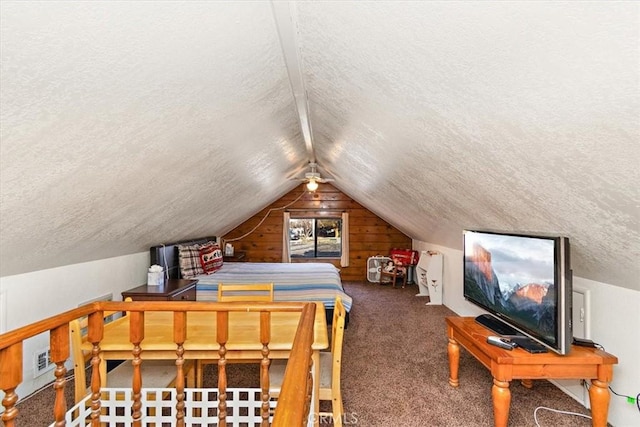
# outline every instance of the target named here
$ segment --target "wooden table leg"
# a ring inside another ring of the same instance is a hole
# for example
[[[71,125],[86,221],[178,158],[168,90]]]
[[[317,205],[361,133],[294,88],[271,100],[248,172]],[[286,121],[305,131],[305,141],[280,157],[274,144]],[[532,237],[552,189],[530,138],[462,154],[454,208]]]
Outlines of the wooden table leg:
[[[458,373],[459,365],[460,353],[460,349],[459,345],[453,338],[449,338],[447,347],[448,353],[450,371],[450,375],[449,384],[454,387],[458,387],[459,385]]]
[[[313,421],[314,427],[319,427],[320,416],[319,415],[319,405],[320,401],[319,399],[320,367],[319,350],[314,350],[312,355],[313,361],[313,402],[310,415],[313,417]]]
[[[531,379],[522,379],[521,382],[522,386],[523,386],[526,388],[531,389],[533,386],[533,380]]]
[[[608,383],[594,378],[591,382],[592,386],[589,389],[589,395],[591,408],[592,422],[592,426],[597,427],[605,427],[607,424],[608,410],[610,398],[610,393],[608,387]]]
[[[504,381],[500,381],[494,378],[492,389],[492,395],[494,415],[494,427],[507,427],[510,407],[510,403],[511,395],[509,387],[509,382]]]

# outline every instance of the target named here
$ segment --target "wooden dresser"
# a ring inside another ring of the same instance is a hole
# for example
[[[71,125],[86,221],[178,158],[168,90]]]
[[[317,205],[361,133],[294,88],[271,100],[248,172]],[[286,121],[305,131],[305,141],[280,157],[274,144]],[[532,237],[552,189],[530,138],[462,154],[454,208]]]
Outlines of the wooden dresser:
[[[135,301],[196,301],[196,288],[197,280],[193,279],[168,279],[164,286],[152,286],[144,285],[122,292],[122,299],[124,300],[129,297]]]

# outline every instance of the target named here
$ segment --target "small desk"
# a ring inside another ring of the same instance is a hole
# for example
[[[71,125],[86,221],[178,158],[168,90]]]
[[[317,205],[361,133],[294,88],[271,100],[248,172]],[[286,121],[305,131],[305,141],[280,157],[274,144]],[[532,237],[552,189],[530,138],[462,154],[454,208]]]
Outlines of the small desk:
[[[260,320],[260,312],[231,312],[229,316],[229,325],[228,340],[226,345],[228,358],[258,360],[262,359],[262,347],[259,328]],[[188,312],[186,337],[183,358],[188,359],[219,359],[219,346],[216,339],[216,312]],[[141,344],[142,351],[141,355],[142,359],[176,359],[176,345],[173,340],[173,312],[155,312],[149,311],[144,314],[144,339]],[[269,346],[271,359],[288,359],[300,317],[300,312],[274,312],[271,316],[271,339]],[[125,316],[104,325],[104,337],[100,343],[100,357],[104,360],[115,360],[132,359],[132,345],[129,339],[129,316]],[[313,353],[314,397],[314,409],[317,414],[319,406],[319,382],[320,376],[319,351],[329,347],[326,317],[324,304],[317,302],[315,315]],[[101,386],[106,388],[106,363],[100,363]],[[92,343],[84,342],[83,349],[91,351]],[[314,416],[314,425],[318,425],[319,417]],[[185,302],[184,304],[207,304],[202,302],[196,303]]]
[[[152,286],[144,285],[122,292],[122,299],[124,300],[128,297],[135,301],[196,301],[196,285],[199,280],[191,279],[168,279],[163,286]]]
[[[591,379],[591,386],[589,390],[593,427],[606,427],[610,395],[608,387],[613,375],[613,365],[619,363],[616,357],[598,349],[592,348],[573,346],[569,354],[562,356],[552,352],[536,354],[531,354],[522,349],[507,350],[488,344],[485,339],[494,333],[476,322],[473,317],[447,317],[448,353],[450,369],[450,386],[459,387],[458,374],[460,346],[464,348],[488,369],[493,377],[492,395],[494,416],[494,426],[499,427],[506,427],[508,422],[511,394],[509,388],[509,382],[514,379],[521,379],[524,386],[530,388],[534,379]]]

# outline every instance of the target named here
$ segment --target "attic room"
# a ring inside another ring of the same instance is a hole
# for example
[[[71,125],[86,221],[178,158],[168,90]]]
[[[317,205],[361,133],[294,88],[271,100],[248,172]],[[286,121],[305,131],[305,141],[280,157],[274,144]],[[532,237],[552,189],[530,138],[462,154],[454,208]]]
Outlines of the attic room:
[[[368,291],[404,295],[417,310],[409,314],[417,319],[443,308],[458,316],[476,316],[485,312],[463,296],[463,230],[483,230],[568,237],[573,290],[581,295],[582,334],[617,357],[610,386],[621,397],[611,394],[607,420],[613,426],[638,425],[640,296],[640,2],[405,2],[245,1],[202,2],[2,1],[0,8],[0,335],[99,299],[122,300],[121,293],[147,282],[151,247],[209,236],[231,244],[250,263],[283,261],[283,211],[320,217],[326,211],[350,214],[348,259],[333,259],[348,293],[351,285],[363,301]],[[442,254],[442,308],[416,302],[417,285],[396,289],[367,281],[368,259],[397,248]],[[26,396],[53,380],[51,374],[36,376],[32,355],[47,347],[49,336],[40,335],[23,343],[23,378],[16,394]],[[553,387],[588,409],[590,396],[581,381],[560,380]],[[432,339],[441,343],[445,372],[447,332],[442,318]],[[311,193],[302,180],[311,171],[328,180]],[[358,328],[358,297],[348,321]]]

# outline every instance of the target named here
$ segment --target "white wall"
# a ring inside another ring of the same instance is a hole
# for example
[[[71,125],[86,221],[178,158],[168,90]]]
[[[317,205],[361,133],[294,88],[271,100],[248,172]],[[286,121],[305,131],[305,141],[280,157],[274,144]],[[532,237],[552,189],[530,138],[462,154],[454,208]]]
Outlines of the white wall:
[[[12,276],[0,277],[0,334],[77,307],[80,304],[107,294],[112,294],[114,300],[121,300],[120,292],[146,283],[146,274],[150,261],[149,252],[141,252],[136,254],[71,265]],[[45,333],[23,342],[23,381],[16,392],[22,399],[43,385],[54,380],[53,371],[49,371],[34,379],[33,353],[49,346],[49,334]],[[0,399],[4,397],[0,390]]]
[[[589,280],[574,276],[573,285],[591,291],[591,340],[604,346],[606,351],[616,356],[619,363],[614,366],[614,377],[610,387],[618,393],[635,397],[639,391],[640,366],[637,362],[640,358],[640,292]],[[443,284],[443,304],[458,314],[464,316],[474,316],[485,312],[463,299],[463,255],[462,251],[414,240],[412,248],[419,251],[428,250],[443,252],[444,263]],[[618,427],[639,425],[640,419],[636,405],[627,403],[626,399],[612,394],[608,420],[611,424]],[[587,407],[589,402],[581,402]]]

